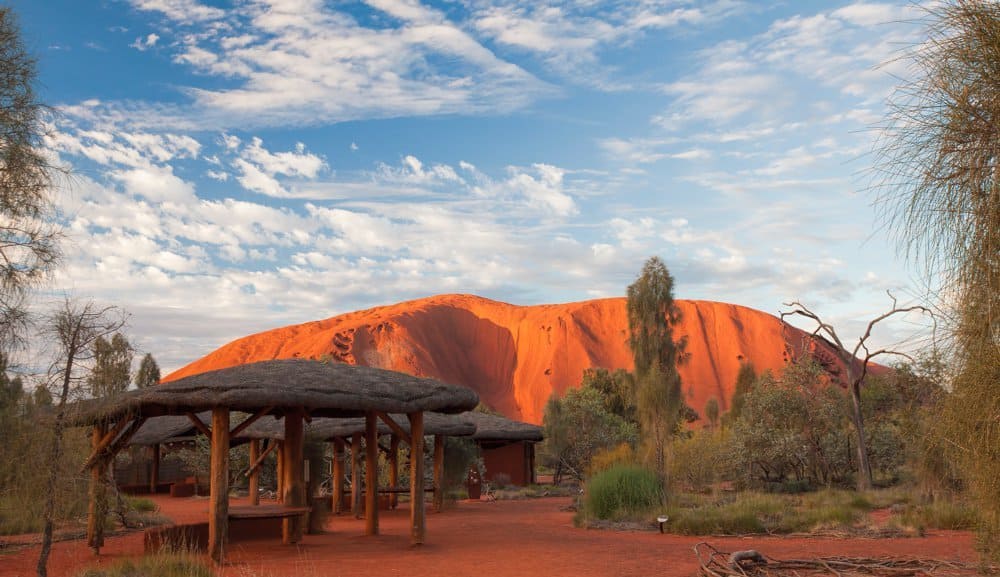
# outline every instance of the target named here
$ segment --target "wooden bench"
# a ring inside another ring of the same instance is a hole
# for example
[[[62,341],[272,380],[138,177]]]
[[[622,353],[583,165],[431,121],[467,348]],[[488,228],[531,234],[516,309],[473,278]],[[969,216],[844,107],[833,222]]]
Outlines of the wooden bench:
[[[395,487],[387,487],[383,488],[379,488],[377,493],[388,494],[408,494],[411,492],[409,488]],[[435,489],[432,487],[425,487],[424,492],[433,492]]]
[[[231,519],[262,519],[285,518],[299,516],[311,513],[312,507],[291,507],[280,505],[251,505],[245,506],[230,507],[228,517]]]
[[[281,539],[281,519],[307,514],[311,511],[311,507],[287,507],[279,505],[229,507],[229,542],[241,542],[265,539]],[[172,550],[206,550],[208,539],[208,522],[200,522],[150,528],[145,531],[144,548],[146,553],[154,553],[163,549]]]

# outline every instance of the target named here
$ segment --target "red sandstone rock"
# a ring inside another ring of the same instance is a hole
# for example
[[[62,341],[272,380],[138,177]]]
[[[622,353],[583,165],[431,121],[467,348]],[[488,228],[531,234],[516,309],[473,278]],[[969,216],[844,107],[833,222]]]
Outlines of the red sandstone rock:
[[[550,395],[579,385],[584,369],[595,367],[632,369],[624,297],[555,305],[518,306],[469,295],[442,295],[345,314],[324,320],[284,327],[241,338],[168,375],[164,381],[244,363],[281,358],[319,358],[327,356],[343,362],[386,368],[467,386],[477,391],[483,401],[511,418],[541,424],[544,406]],[[675,330],[674,339],[687,337],[687,361],[679,368],[687,403],[701,414],[708,398],[717,398],[723,411],[728,409],[741,361],[751,362],[758,372],[768,369],[777,371],[808,347],[836,379],[844,370],[827,341],[812,338],[805,332],[783,324],[775,316],[745,307],[717,302],[678,300],[683,322]]]

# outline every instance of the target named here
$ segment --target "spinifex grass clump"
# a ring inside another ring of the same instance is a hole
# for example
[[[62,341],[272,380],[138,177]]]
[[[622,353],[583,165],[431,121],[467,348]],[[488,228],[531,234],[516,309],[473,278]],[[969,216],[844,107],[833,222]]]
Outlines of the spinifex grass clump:
[[[660,503],[663,495],[660,483],[655,473],[641,467],[630,465],[617,465],[592,477],[587,483],[584,505],[588,516],[600,519],[609,519],[632,515],[651,510]]]
[[[92,568],[78,574],[79,577],[212,577],[212,571],[204,560],[191,553],[183,552],[179,553],[164,553],[146,556],[136,559],[127,559],[117,562],[106,568]]]

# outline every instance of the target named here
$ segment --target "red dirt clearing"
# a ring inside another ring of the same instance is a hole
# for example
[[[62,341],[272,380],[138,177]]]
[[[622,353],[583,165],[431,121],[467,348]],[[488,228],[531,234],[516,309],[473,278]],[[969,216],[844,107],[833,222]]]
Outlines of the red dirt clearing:
[[[721,550],[732,551],[753,548],[778,559],[826,556],[900,556],[930,558],[971,563],[976,559],[970,533],[938,530],[919,538],[877,539],[795,538],[768,537],[728,538],[681,537],[650,532],[619,532],[577,529],[572,524],[572,513],[561,511],[570,501],[566,498],[539,499],[495,502],[460,502],[441,514],[428,514],[427,545],[414,548],[409,546],[407,508],[380,515],[381,536],[363,537],[364,523],[349,516],[331,518],[324,535],[307,535],[301,544],[285,547],[276,539],[233,544],[227,554],[227,563],[218,574],[228,577],[345,577],[369,575],[419,577],[521,577],[537,575],[548,577],[646,576],[651,575],[694,576],[698,565],[692,546],[706,540]],[[109,538],[100,558],[94,558],[82,540],[55,543],[48,573],[54,577],[72,576],[89,566],[102,565],[142,554],[142,533]],[[200,521],[207,517],[207,499],[173,499],[156,497],[163,513],[179,522]],[[35,574],[38,546],[0,556],[0,577],[27,577]]]

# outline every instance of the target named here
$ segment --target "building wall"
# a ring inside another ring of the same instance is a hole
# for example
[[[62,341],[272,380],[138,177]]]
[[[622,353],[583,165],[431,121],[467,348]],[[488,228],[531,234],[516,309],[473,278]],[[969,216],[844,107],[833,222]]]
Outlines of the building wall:
[[[480,448],[486,470],[486,481],[493,481],[498,473],[508,474],[513,485],[523,486],[534,483],[534,443],[519,441],[506,444],[481,444]]]

